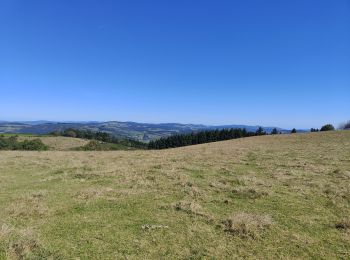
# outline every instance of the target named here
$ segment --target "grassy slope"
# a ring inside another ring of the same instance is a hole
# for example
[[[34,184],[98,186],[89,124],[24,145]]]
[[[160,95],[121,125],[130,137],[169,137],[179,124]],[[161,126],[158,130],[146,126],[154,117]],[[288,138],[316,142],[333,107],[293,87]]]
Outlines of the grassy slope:
[[[221,258],[244,257],[272,258],[283,257],[348,258],[350,254],[350,230],[338,229],[334,225],[349,222],[350,208],[350,131],[336,132],[255,137],[160,151],[76,152],[49,151],[45,152],[24,152],[12,151],[0,152],[0,248],[0,258],[13,257],[44,258],[51,256],[64,259],[76,257],[109,259],[122,258],[189,258],[212,257]]]

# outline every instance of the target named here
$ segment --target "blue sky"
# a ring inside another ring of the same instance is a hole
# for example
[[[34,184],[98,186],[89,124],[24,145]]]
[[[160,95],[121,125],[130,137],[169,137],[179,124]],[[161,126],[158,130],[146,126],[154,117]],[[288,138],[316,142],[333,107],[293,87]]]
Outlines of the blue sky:
[[[0,5],[0,120],[110,120],[152,122],[171,122],[217,124],[253,124],[303,128],[318,127],[325,123],[337,124],[350,119],[350,1],[340,0],[247,1],[165,0],[158,1],[70,0],[51,1],[1,0]]]

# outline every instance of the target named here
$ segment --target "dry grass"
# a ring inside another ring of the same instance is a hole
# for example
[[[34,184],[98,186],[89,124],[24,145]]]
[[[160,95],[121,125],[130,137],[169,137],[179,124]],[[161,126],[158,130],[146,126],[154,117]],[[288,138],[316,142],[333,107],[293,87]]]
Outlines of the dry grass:
[[[225,231],[243,238],[254,238],[252,239],[258,238],[262,231],[268,227],[272,224],[272,220],[270,216],[266,215],[262,215],[250,214],[242,212],[243,213],[237,213],[233,215],[229,218],[223,221]]]
[[[197,203],[193,201],[181,201],[173,204],[173,208],[178,211],[182,211],[188,214],[193,215],[204,217],[210,219],[213,217],[209,215],[209,214],[205,212],[201,206]]]
[[[43,259],[52,258],[71,259],[75,258],[88,259],[213,258],[350,258],[350,237],[348,217],[350,213],[350,131],[336,131],[336,132],[255,137],[160,151],[126,151],[104,152],[46,151],[41,152],[5,151],[0,152],[0,223],[0,259]],[[57,149],[69,149],[69,145]]]
[[[33,216],[37,215],[38,216],[43,216],[47,213],[48,209],[42,202],[43,192],[39,191],[40,192],[35,192],[31,194],[22,195],[17,198],[13,199],[13,202],[8,206],[6,210],[8,214],[14,218],[17,217],[17,218],[21,218]]]

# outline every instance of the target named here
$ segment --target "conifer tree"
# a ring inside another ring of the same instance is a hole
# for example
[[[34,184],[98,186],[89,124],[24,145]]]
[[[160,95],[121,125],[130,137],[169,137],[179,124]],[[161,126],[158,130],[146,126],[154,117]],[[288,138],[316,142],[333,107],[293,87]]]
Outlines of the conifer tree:
[[[275,128],[271,131],[271,135],[275,135],[279,133],[278,132],[276,128]]]

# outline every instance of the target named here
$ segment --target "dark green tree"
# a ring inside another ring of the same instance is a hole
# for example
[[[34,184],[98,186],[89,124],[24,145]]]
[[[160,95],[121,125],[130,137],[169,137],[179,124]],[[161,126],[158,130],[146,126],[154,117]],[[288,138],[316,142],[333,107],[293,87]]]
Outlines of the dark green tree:
[[[256,134],[253,132],[247,132],[246,129],[223,129],[221,130],[215,130],[207,131],[195,132],[184,134],[179,134],[156,140],[151,141],[148,145],[148,149],[162,149],[178,147],[199,144],[226,140],[239,138],[244,137],[253,136]]]
[[[279,133],[278,132],[276,128],[275,128],[271,131],[271,135],[275,135]]]
[[[335,130],[334,126],[331,124],[327,124],[323,126],[322,126],[320,130],[321,131],[331,131]]]
[[[257,136],[261,135],[265,135],[266,133],[262,127],[259,127],[256,131],[256,135],[259,135]]]
[[[294,133],[297,133],[297,131],[294,127],[291,131],[292,135]]]

